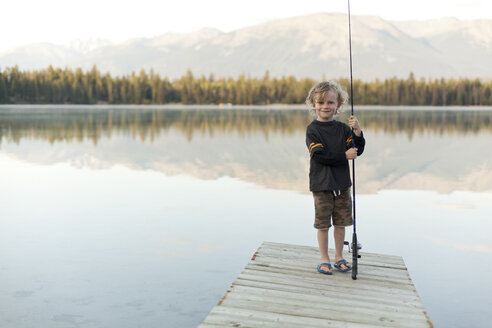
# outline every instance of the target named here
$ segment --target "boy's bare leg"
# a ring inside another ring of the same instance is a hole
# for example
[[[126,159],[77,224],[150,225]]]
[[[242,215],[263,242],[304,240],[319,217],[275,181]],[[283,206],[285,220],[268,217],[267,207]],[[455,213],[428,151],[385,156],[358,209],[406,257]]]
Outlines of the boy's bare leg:
[[[330,263],[330,261],[328,253],[328,229],[324,230],[317,229],[317,238],[321,256],[321,262],[324,263]],[[326,266],[321,266],[321,270],[328,272],[332,272],[332,269],[330,269]]]
[[[343,259],[343,250],[345,235],[345,227],[341,226],[335,226],[334,229],[335,250],[335,261],[339,261],[339,260]],[[341,265],[342,269],[346,269],[351,267],[351,264],[347,263],[347,267],[342,264]]]

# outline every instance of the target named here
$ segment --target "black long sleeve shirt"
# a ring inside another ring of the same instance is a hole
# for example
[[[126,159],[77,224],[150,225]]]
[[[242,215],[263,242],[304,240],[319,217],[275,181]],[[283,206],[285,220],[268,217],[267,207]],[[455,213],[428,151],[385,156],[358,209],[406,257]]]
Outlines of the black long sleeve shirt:
[[[354,145],[357,149],[358,156],[363,153],[365,145],[365,140],[363,134],[356,136],[347,124],[334,120],[327,122],[322,122],[315,120],[306,128],[306,144],[310,153],[310,170],[309,174],[310,186],[310,191],[339,190],[344,190],[348,188],[352,185],[348,161],[346,158],[345,152]]]

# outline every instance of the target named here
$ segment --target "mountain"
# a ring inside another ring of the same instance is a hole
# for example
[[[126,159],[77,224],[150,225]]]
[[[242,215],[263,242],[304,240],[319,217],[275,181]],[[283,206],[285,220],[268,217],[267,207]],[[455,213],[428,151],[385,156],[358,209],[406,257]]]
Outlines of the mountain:
[[[74,40],[70,42],[68,47],[82,54],[86,54],[92,51],[105,46],[111,45],[112,43],[111,41],[104,39],[91,39],[87,40]]]
[[[30,44],[13,48],[6,51],[0,54],[0,68],[11,67],[17,65],[23,70],[40,69],[46,68],[50,65],[57,67],[73,66],[73,62],[98,49],[112,44],[109,40],[99,39],[91,39],[87,40],[74,40],[68,45],[57,45],[45,42]]]
[[[64,67],[81,67],[86,70],[95,65],[103,72],[107,71],[115,75],[121,75],[142,69],[152,69],[161,75],[176,78],[184,75],[188,68],[196,75],[235,76],[242,74],[261,77],[269,70],[270,76],[322,77],[335,78],[348,76],[349,64],[347,15],[337,13],[321,13],[311,15],[287,18],[236,30],[228,33],[209,28],[186,34],[169,33],[153,38],[138,38],[115,44],[101,42],[90,47],[60,46],[45,43],[29,45],[0,53],[0,67],[17,65],[22,69],[37,69],[50,65]],[[388,21],[376,16],[353,16],[352,24],[353,73],[355,77],[365,79],[386,78],[395,76],[405,78],[412,72],[418,77],[432,78],[449,77],[471,77],[492,78],[492,20],[459,20],[455,18],[417,21]]]
[[[17,65],[23,70],[42,69],[50,65],[63,67],[67,65],[69,61],[81,55],[82,54],[74,49],[49,43],[35,43],[10,49],[0,54],[0,68],[11,67]]]

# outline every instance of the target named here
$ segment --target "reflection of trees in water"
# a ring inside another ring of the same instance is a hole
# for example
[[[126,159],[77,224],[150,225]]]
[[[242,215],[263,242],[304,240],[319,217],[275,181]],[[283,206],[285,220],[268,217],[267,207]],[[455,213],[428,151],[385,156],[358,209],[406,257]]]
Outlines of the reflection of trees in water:
[[[205,109],[94,109],[82,110],[78,109],[20,110],[0,110],[0,141],[6,139],[10,141],[18,142],[23,138],[42,139],[50,142],[63,141],[69,142],[89,139],[96,143],[103,137],[109,137],[114,133],[127,134],[136,139],[152,141],[163,133],[167,133],[172,128],[183,132],[189,141],[198,134],[212,136],[235,133],[245,137],[252,133],[262,133],[267,140],[271,132],[290,134],[305,130],[306,125],[314,118],[305,110],[223,109],[219,110]],[[364,129],[392,133],[407,133],[410,137],[416,133],[476,133],[483,130],[492,131],[492,111],[466,109],[466,111],[422,110],[361,110],[357,115]],[[345,112],[339,119],[344,120]]]
[[[365,129],[370,130],[381,131],[389,133],[397,133],[404,132],[411,136],[416,133],[449,133],[460,134],[477,133],[480,131],[492,131],[492,111],[478,110],[469,110],[465,111],[455,110],[446,111],[442,110],[407,110],[403,111],[385,110],[372,110],[370,111],[361,111],[359,117],[361,124]]]

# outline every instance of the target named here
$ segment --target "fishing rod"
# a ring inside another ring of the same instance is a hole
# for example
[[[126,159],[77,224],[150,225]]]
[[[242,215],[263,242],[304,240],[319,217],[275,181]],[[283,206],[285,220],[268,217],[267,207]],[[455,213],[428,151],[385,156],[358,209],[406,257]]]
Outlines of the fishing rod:
[[[358,260],[361,256],[359,254],[360,245],[359,245],[357,240],[356,225],[356,217],[355,178],[355,159],[352,159],[352,184],[353,182],[352,190],[353,202],[352,200],[353,210],[353,227],[352,246],[352,279],[355,280],[357,279],[358,269]],[[349,38],[349,45],[350,67],[350,87],[351,111],[351,115],[354,116],[353,98],[353,85],[352,62],[351,29],[350,1],[351,0],[347,0],[348,4],[348,16]],[[352,139],[352,147],[355,147],[354,141]]]

